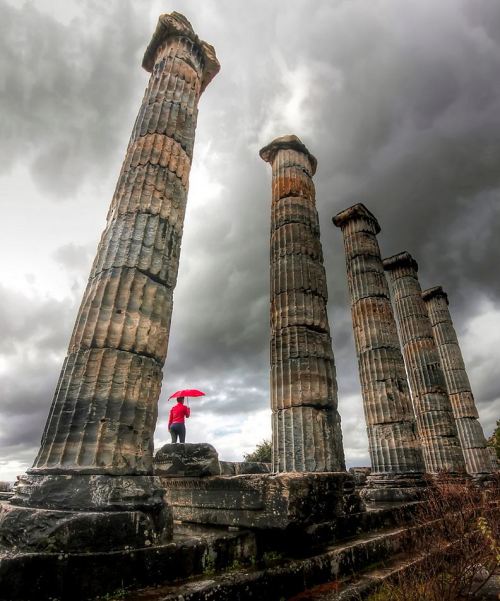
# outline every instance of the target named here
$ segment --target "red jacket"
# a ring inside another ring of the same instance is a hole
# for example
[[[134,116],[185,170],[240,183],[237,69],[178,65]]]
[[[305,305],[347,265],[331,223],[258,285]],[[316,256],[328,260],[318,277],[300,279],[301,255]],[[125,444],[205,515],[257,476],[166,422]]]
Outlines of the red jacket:
[[[170,411],[169,419],[168,428],[175,423],[184,423],[185,419],[190,417],[190,408],[178,402]]]

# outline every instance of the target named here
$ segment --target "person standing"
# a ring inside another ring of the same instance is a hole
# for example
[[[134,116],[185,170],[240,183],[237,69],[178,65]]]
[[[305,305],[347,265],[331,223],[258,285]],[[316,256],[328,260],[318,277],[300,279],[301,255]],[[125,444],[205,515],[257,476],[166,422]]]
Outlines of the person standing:
[[[172,407],[170,411],[168,427],[171,435],[171,442],[176,444],[179,437],[179,443],[184,443],[186,434],[185,419],[190,417],[190,408],[184,405],[185,397],[177,397],[177,404]]]

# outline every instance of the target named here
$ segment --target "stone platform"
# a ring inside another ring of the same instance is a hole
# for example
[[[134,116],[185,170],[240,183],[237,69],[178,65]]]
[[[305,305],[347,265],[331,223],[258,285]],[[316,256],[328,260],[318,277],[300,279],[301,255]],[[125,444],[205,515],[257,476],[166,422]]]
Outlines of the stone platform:
[[[0,546],[0,601],[86,601],[113,593],[124,589],[148,586],[204,574],[212,574],[232,567],[248,564],[255,559],[257,552],[255,535],[249,532],[232,532],[176,525],[172,542],[161,545],[110,552],[88,553],[16,553],[8,552]]]
[[[363,507],[355,488],[353,476],[345,472],[254,474],[235,476],[218,476],[203,478],[161,478],[167,503],[172,508],[174,519],[191,523],[273,530],[283,530],[293,527],[306,527],[312,524],[328,521],[347,514],[360,511]]]
[[[398,552],[405,542],[405,528],[400,525],[410,519],[414,505],[384,505],[367,511],[309,527],[307,540],[297,537],[288,538],[282,534],[269,536],[269,532],[260,530],[234,530],[226,528],[213,528],[175,523],[172,542],[162,545],[108,552],[90,553],[8,553],[0,547],[0,601],[88,601],[103,596],[110,601],[176,599],[195,600],[214,599],[279,599],[282,592],[295,593],[315,584],[330,580],[333,574],[346,575]],[[144,587],[153,587],[140,592],[124,593]],[[353,536],[352,542],[342,542]]]

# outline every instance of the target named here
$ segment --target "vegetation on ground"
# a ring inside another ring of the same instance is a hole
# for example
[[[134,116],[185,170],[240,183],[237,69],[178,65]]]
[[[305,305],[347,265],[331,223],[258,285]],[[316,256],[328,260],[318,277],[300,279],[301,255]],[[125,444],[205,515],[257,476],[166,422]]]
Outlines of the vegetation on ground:
[[[457,601],[479,599],[486,583],[500,566],[500,482],[498,478],[490,488],[481,488],[470,482],[458,483],[444,477],[430,487],[428,497],[417,513],[415,520],[416,527],[412,534],[413,554],[418,560],[404,571],[387,582],[375,593],[369,597],[369,601]]]

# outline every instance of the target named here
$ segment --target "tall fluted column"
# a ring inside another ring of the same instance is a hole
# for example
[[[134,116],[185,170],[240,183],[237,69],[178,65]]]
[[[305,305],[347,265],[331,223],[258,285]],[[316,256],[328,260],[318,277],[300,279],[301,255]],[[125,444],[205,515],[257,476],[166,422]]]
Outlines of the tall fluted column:
[[[219,69],[213,47],[200,40],[185,17],[173,13],[161,15],[156,30],[144,56],[143,66],[151,75],[132,134],[87,286],[85,291],[43,435],[40,450],[32,468],[19,484],[14,502],[30,506],[81,509],[125,509],[162,503],[161,487],[152,475],[153,438],[172,311],[172,299],[177,277],[183,224],[197,117],[197,106],[200,95]]]
[[[271,272],[271,393],[273,440],[273,468],[276,472],[299,471],[337,471],[345,469],[340,419],[337,409],[337,383],[327,313],[327,287],[319,231],[319,223],[315,203],[315,189],[312,179],[318,162],[296,136],[285,136],[276,139],[260,151],[261,158],[272,165]]]
[[[392,286],[396,318],[398,322],[406,368],[413,398],[418,430],[421,440],[427,472],[434,475],[440,472],[461,473],[465,472],[465,464],[440,362],[438,353],[432,332],[432,328],[422,296],[417,274],[418,265],[408,252],[404,252],[383,260],[384,269],[389,273]]]
[[[478,414],[455,329],[450,315],[448,297],[441,286],[425,290],[422,294],[431,321],[432,329],[445,379],[449,397],[455,419],[468,473],[476,477],[494,472],[490,454],[482,428],[478,420]]]
[[[410,395],[386,278],[376,235],[381,231],[375,216],[362,204],[357,204],[335,215],[333,222],[343,232],[349,290],[351,298],[351,310],[372,468],[367,485],[362,494],[368,499],[376,501],[393,501],[416,498],[419,491],[415,488],[424,485],[423,475],[425,468]]]

